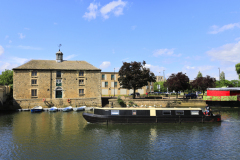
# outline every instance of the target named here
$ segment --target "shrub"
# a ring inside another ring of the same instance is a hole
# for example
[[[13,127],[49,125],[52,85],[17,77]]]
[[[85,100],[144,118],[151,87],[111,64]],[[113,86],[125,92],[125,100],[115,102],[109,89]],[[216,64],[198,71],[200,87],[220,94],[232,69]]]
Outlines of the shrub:
[[[120,106],[121,105],[123,108],[125,105],[125,103],[120,97],[119,95],[117,100]]]

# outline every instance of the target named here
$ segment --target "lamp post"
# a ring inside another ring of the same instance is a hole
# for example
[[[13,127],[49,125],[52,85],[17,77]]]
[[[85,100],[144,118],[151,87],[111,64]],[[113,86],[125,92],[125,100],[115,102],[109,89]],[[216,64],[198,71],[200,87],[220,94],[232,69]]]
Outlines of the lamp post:
[[[159,73],[159,79],[158,77],[157,81],[161,81],[159,80],[160,78],[160,71]]]
[[[165,78],[164,71],[166,70],[163,70],[163,75],[164,81],[165,83]]]
[[[115,67],[114,69],[114,98],[115,96]]]
[[[220,68],[218,68],[219,70],[219,82],[220,80]]]

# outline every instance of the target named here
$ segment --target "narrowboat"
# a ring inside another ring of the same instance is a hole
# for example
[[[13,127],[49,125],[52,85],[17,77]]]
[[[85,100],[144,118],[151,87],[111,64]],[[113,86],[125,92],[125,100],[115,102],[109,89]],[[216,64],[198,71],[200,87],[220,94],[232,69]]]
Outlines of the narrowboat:
[[[210,115],[204,115],[202,109],[200,108],[95,108],[93,113],[83,113],[83,116],[87,122],[94,123],[105,123],[103,122],[110,123],[172,123],[193,122],[221,122],[221,115],[217,114],[217,115],[212,114]]]
[[[44,109],[40,106],[35,106],[35,107],[31,109],[32,114],[34,112],[42,112],[43,110]]]

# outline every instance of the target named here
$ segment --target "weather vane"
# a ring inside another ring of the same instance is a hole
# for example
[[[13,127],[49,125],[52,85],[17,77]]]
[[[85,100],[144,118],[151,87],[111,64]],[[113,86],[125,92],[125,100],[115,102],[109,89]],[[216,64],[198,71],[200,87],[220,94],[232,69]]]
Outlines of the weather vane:
[[[59,48],[59,52],[60,50],[60,46],[61,48],[62,44],[59,44],[58,46]]]

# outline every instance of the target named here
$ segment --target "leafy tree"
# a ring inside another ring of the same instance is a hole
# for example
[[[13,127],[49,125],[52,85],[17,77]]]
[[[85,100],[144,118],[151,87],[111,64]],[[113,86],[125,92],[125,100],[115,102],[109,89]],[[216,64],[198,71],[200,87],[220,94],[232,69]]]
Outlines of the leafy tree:
[[[231,80],[233,87],[237,87],[240,86],[240,81],[238,80]]]
[[[168,88],[170,91],[175,90],[175,92],[179,93],[177,92],[180,91],[184,91],[189,88],[189,79],[187,75],[182,73],[183,72],[180,72],[176,74],[173,74],[170,76],[169,77],[165,83],[164,84],[165,87],[169,87]],[[176,94],[176,97],[178,97],[178,94]]]
[[[155,92],[159,92],[159,88],[158,90],[157,85],[160,85],[160,92],[166,92],[167,90],[168,89],[164,86],[164,82],[162,81],[158,82],[155,82],[154,85],[154,90]]]
[[[197,77],[197,78],[202,77],[203,77],[201,72],[199,70]]]
[[[6,69],[5,72],[4,70],[0,76],[0,84],[4,85],[8,85],[13,84],[13,71],[11,70]]]
[[[239,76],[239,80],[240,78],[240,63],[239,63],[235,65],[236,71]]]
[[[233,87],[234,85],[232,81],[226,80],[219,80],[221,81],[216,81],[216,86],[217,88],[226,87]],[[237,84],[236,85],[237,87]]]
[[[215,78],[211,78],[211,77],[207,75],[206,77],[200,77],[195,79],[191,84],[192,88],[193,88],[199,91],[202,91],[203,94],[207,89],[208,88],[212,87],[211,88],[216,86],[215,82],[216,82]]]
[[[220,74],[220,80],[225,80],[225,73],[222,71]]]
[[[119,71],[119,75],[120,77],[118,79],[119,82],[123,89],[124,88],[129,89],[133,89],[133,99],[135,99],[135,90],[138,89],[142,88],[144,86],[148,85],[148,82],[156,82],[156,78],[154,74],[155,73],[150,72],[150,69],[145,67],[144,67],[146,63],[144,60],[143,63],[134,61],[134,62],[129,63],[127,62],[123,62],[123,64]]]

